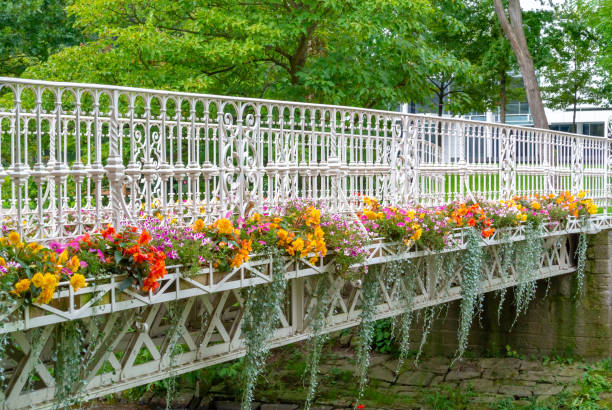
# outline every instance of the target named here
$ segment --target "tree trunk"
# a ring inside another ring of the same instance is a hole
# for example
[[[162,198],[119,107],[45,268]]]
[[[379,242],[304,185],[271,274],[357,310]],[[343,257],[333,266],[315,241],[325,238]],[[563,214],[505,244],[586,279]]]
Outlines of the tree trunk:
[[[572,131],[573,133],[577,133],[576,120],[577,101],[577,94],[576,92],[574,93],[573,110]]]
[[[522,76],[529,106],[535,127],[540,128],[548,128],[548,124],[538,84],[532,57],[529,52],[523,27],[520,0],[508,0],[508,10],[509,20],[506,14],[506,12],[501,0],[493,0],[498,19],[512,47],[517,59]]]
[[[443,99],[444,97],[443,95],[439,94],[438,97],[438,116],[442,117],[441,116],[443,115],[444,103]]]
[[[506,72],[503,68],[500,72],[500,122],[505,124],[506,120],[506,102],[507,104],[506,97],[507,99],[506,90]]]

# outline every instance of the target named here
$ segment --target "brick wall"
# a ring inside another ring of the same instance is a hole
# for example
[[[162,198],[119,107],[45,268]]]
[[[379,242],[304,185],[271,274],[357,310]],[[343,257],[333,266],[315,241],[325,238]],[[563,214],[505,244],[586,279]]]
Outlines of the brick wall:
[[[522,315],[510,331],[514,319],[513,294],[512,290],[508,290],[499,325],[497,318],[499,299],[492,293],[486,295],[481,320],[476,319],[471,331],[469,341],[469,349],[480,354],[497,354],[504,353],[506,344],[521,354],[539,356],[555,354],[576,354],[586,358],[612,357],[612,231],[605,231],[589,237],[588,258],[585,279],[585,287],[583,296],[575,299],[576,287],[575,275],[566,275],[550,279],[550,287],[546,296],[547,281],[539,281],[537,295],[526,314]],[[459,302],[449,304],[448,310],[434,324],[424,352],[434,355],[453,355],[456,348],[459,311]],[[417,349],[420,339],[420,322],[414,330],[412,347]]]

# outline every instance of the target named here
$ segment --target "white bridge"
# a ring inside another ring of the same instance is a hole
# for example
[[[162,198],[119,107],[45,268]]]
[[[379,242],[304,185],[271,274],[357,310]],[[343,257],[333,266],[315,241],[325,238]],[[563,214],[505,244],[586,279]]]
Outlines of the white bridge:
[[[438,205],[460,198],[497,199],[540,193],[587,190],[603,213],[592,218],[587,228],[572,218],[566,227],[543,230],[544,252],[535,279],[575,272],[573,234],[612,228],[612,142],[608,139],[490,123],[335,106],[239,98],[107,86],[0,78],[0,190],[3,222],[33,240],[63,239],[139,217],[139,213],[173,215],[179,225],[192,224],[198,217],[210,221],[229,212],[243,216],[249,209],[261,210],[299,198],[315,201],[328,209],[349,214],[357,210],[358,195],[376,196],[384,203]],[[51,407],[55,393],[54,353],[61,324],[83,318],[88,327],[83,340],[98,340],[82,370],[83,399],[97,397],[239,357],[245,353],[241,330],[244,302],[239,289],[271,282],[271,259],[262,254],[226,275],[204,268],[196,276],[181,276],[181,266],[170,266],[157,293],[144,294],[130,289],[120,291],[121,277],[100,278],[75,294],[67,283],[60,284],[52,304],[27,306],[4,299],[0,334],[8,340],[0,364],[3,370],[4,408]],[[312,333],[308,316],[317,282],[328,274],[330,309],[323,332],[328,332],[356,325],[360,322],[361,288],[334,275],[329,259],[324,258],[314,265],[305,260],[286,259],[287,293],[271,346],[279,346],[308,338]],[[427,260],[435,254],[421,250],[406,251],[403,245],[379,241],[369,246],[365,265],[379,265],[409,259],[413,261],[407,274],[418,277],[412,310],[461,298],[461,265],[441,277]],[[514,268],[502,269],[499,254],[501,231],[483,240],[492,262],[486,265],[479,291],[486,292],[516,285],[520,279]],[[407,309],[399,291],[381,279],[376,318],[398,315]],[[167,333],[169,307],[175,300],[181,314],[175,331]],[[466,249],[462,231],[453,234],[447,253]],[[503,241],[525,240],[523,226],[506,230]],[[171,352],[179,344],[180,354]]]

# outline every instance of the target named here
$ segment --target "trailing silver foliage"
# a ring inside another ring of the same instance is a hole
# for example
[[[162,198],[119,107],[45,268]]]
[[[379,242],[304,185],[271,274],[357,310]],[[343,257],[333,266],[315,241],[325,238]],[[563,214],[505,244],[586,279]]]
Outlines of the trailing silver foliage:
[[[481,278],[483,255],[483,250],[481,246],[480,234],[474,229],[470,228],[465,231],[466,245],[466,250],[464,254],[461,285],[460,319],[458,333],[458,344],[455,361],[461,358],[467,346],[469,332],[475,311],[480,301],[479,296],[479,286]]]
[[[279,319],[280,305],[285,295],[286,283],[284,276],[284,263],[279,251],[272,247],[270,251],[272,258],[272,283],[251,287],[243,291],[245,303],[245,311],[242,329],[246,346],[246,353],[244,357],[242,374],[243,388],[241,408],[245,410],[250,410],[253,397],[253,392],[259,375],[265,365],[265,360],[269,352],[268,342],[273,335],[275,325]]]
[[[535,298],[537,287],[537,273],[543,252],[542,236],[539,228],[532,223],[527,223],[525,231],[525,240],[516,244],[516,266],[518,283],[515,290],[515,306],[516,312],[512,327],[514,326],[520,314],[525,313],[530,303]]]
[[[86,382],[82,377],[82,370],[87,367],[92,354],[100,340],[100,335],[91,339],[85,338],[88,334],[85,321],[81,320],[63,322],[57,326],[55,338],[55,348],[53,358],[55,362],[54,371],[54,378],[56,381],[53,407],[56,409],[68,408],[81,402],[82,400],[82,392]],[[97,321],[99,318],[90,318],[90,320]],[[94,328],[99,328],[98,324],[94,323]]]
[[[314,295],[316,302],[309,314],[312,325],[312,336],[310,339],[310,352],[308,360],[307,367],[305,374],[309,372],[309,386],[305,402],[304,409],[309,410],[315,395],[318,384],[318,371],[322,348],[327,338],[321,331],[325,324],[325,320],[329,310],[330,299],[329,294],[330,282],[327,275],[323,275],[319,280]]]
[[[380,264],[373,269],[370,269],[368,274],[364,276],[362,291],[361,321],[359,329],[359,343],[357,347],[356,358],[356,370],[359,381],[359,387],[358,396],[356,402],[359,402],[367,382],[367,373],[370,363],[370,353],[375,329],[374,324],[375,322],[374,317],[378,296],[377,283]]]
[[[417,354],[415,358],[415,365],[417,365],[419,360],[422,353],[422,350],[426,342],[432,326],[434,320],[437,316],[439,306],[430,306],[432,307],[425,308],[424,311],[422,334],[421,340]]]
[[[577,285],[576,296],[581,296],[584,289],[584,283],[586,262],[587,242],[587,236],[585,232],[581,232],[579,235],[579,239],[578,244],[576,251],[577,261],[577,266],[576,273]]]
[[[507,277],[511,275],[510,269],[514,261],[515,250],[514,243],[510,239],[506,232],[503,232],[501,236],[500,253],[501,260],[500,269],[500,276]],[[505,287],[496,292],[499,299],[497,314],[497,318],[498,324],[500,324],[503,307],[508,288]]]
[[[174,368],[176,364],[175,351],[178,339],[178,326],[181,316],[181,311],[178,300],[177,302],[167,304],[167,309],[169,325],[167,332],[168,335],[172,335],[169,340],[169,344],[167,348],[169,352],[170,361],[169,365],[170,371],[170,375],[167,379],[166,396],[166,409],[170,409],[170,405],[176,393],[177,377],[174,373]]]
[[[416,276],[412,275],[405,275],[405,278],[400,278],[402,285],[402,292],[401,297],[405,304],[405,310],[400,316],[399,338],[399,354],[397,366],[395,371],[396,378],[409,354],[410,340],[410,331],[414,315],[413,314],[413,305],[416,287]],[[404,265],[409,266],[409,263]]]

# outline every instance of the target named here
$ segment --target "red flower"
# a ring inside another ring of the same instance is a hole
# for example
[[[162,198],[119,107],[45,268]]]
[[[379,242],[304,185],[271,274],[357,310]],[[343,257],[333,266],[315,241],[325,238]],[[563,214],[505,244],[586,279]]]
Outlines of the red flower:
[[[365,405],[363,404],[359,404],[357,407],[357,409],[364,409],[365,407]]]
[[[112,238],[113,234],[115,234],[115,229],[109,224],[106,229],[105,229],[101,231],[101,235],[106,239],[108,240]]]
[[[476,220],[474,218],[470,218],[468,221],[468,225],[473,227],[474,226],[476,225]]]

